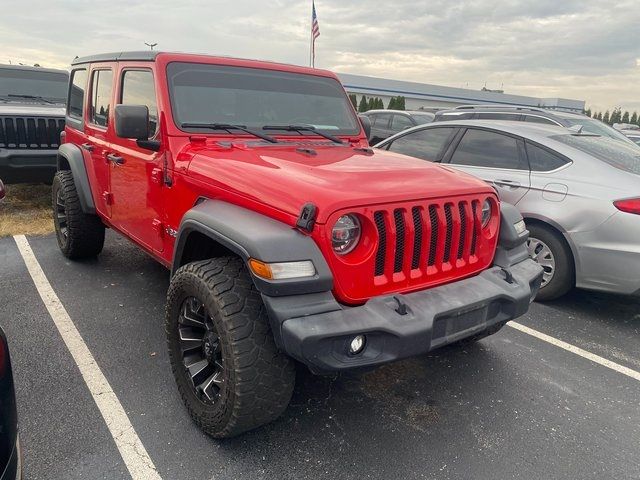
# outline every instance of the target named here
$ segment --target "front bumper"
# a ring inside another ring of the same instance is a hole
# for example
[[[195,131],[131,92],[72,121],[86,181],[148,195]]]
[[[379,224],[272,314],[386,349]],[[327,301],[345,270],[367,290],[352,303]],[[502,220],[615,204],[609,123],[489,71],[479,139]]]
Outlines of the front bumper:
[[[6,184],[19,183],[26,183],[51,182],[55,174],[57,162],[57,149],[12,149],[0,148],[0,177]]]
[[[537,293],[541,282],[542,270],[533,260],[526,259],[506,268],[492,267],[471,278],[414,293],[375,297],[360,307],[346,308],[285,319],[281,324],[279,334],[281,347],[291,356],[305,364],[315,373],[322,373],[374,366],[420,354],[486,331],[524,314]],[[358,334],[366,334],[366,347],[357,355],[348,354],[349,341]],[[398,313],[400,303],[406,306],[406,314]],[[311,304],[307,307],[313,309],[315,305]]]

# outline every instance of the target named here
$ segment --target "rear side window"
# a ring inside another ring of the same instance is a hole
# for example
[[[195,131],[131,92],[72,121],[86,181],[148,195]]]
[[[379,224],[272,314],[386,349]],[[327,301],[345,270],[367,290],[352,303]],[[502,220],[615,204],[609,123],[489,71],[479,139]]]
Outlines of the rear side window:
[[[533,123],[537,123],[551,125],[558,125],[557,123],[549,119],[543,117],[532,115],[525,115],[524,117],[524,121],[526,122]]]
[[[494,132],[472,129],[468,129],[464,135],[450,161],[453,164],[508,169],[528,170],[528,167],[520,156],[516,138]]]
[[[113,74],[111,70],[95,70],[92,76],[90,122],[96,125],[104,127],[108,127],[109,110],[112,88]]]
[[[391,127],[392,130],[397,132],[401,131],[406,128],[413,126],[413,122],[407,117],[403,115],[397,115],[397,114],[393,116]]]
[[[71,117],[78,119],[83,119],[83,110],[87,80],[87,73],[86,69],[79,69],[72,72],[68,97],[68,103],[67,114]]]
[[[555,154],[550,151],[527,142],[526,145],[526,149],[530,167],[532,171],[541,171],[539,172],[551,171],[561,167],[567,163],[563,158]]]
[[[477,119],[503,120],[507,120],[516,121],[519,119],[519,114],[500,113],[490,112],[479,112]]]
[[[374,126],[378,128],[388,128],[391,115],[389,114],[376,114],[375,117],[374,121],[372,122],[372,126]]]
[[[158,113],[153,74],[148,70],[126,70],[123,75],[121,94],[121,103],[132,105],[146,105],[149,111],[149,130],[150,136],[154,136],[157,129],[158,121]]]
[[[399,138],[392,142],[389,148],[390,151],[415,157],[430,161],[435,161],[439,159],[440,154],[446,145],[454,130],[452,127],[442,128],[430,128],[410,133]]]

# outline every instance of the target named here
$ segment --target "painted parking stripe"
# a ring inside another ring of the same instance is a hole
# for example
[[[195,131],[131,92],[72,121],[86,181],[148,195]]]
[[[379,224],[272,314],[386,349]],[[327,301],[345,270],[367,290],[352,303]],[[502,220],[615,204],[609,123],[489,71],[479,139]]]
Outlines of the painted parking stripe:
[[[598,364],[639,381],[640,381],[640,372],[636,371],[595,354],[555,338],[516,322],[510,321],[507,325],[517,330],[532,336],[560,348],[580,356]]]
[[[25,236],[17,235],[14,239],[38,292],[62,338],[77,365],[86,384],[112,436],[126,466],[133,479],[161,479],[145,448],[136,433],[128,417],[121,404],[58,297],[46,277],[33,252]]]

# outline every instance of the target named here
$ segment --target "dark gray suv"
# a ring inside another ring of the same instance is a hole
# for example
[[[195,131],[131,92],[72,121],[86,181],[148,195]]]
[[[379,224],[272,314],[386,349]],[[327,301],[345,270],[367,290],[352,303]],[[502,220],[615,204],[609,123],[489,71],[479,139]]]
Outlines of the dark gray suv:
[[[504,120],[563,126],[569,128],[581,127],[582,132],[589,133],[621,140],[627,143],[635,143],[624,135],[605,123],[582,114],[532,107],[503,105],[465,105],[448,110],[443,110],[436,112],[434,121],[463,120],[477,119],[482,120]]]
[[[415,126],[429,123],[434,121],[435,114],[427,111],[412,111],[390,110],[371,110],[360,114],[369,118],[371,122],[371,133],[369,137],[369,142],[373,145],[401,131]]]

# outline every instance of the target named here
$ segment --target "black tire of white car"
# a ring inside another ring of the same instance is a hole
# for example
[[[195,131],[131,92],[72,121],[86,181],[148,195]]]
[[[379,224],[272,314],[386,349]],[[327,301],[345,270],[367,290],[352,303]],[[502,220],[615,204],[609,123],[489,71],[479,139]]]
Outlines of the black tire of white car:
[[[105,237],[105,227],[98,216],[84,213],[81,206],[72,171],[59,171],[55,174],[52,184],[52,201],[54,225],[59,248],[66,257],[72,259],[79,259],[95,257],[102,251]]]
[[[186,407],[195,423],[209,435],[219,438],[232,437],[270,422],[277,418],[288,407],[295,381],[295,369],[293,361],[277,349],[261,297],[254,285],[242,260],[234,257],[223,257],[190,263],[181,267],[172,278],[167,297],[165,327],[171,366],[177,386]],[[200,348],[185,344],[185,338],[198,339],[202,333],[204,342],[213,334],[214,349],[204,345]],[[208,370],[196,380],[197,370],[190,365],[208,360]],[[193,329],[188,325],[194,319],[205,323],[207,327]],[[195,315],[187,313],[188,303],[195,299]],[[218,353],[211,356],[211,349]]]
[[[535,300],[542,301],[547,301],[554,300],[568,293],[575,286],[575,269],[572,255],[566,243],[562,240],[557,232],[549,227],[537,224],[527,225],[527,227],[530,233],[529,240],[539,240],[547,246],[553,256],[555,266],[553,275],[546,285],[540,288]]]

